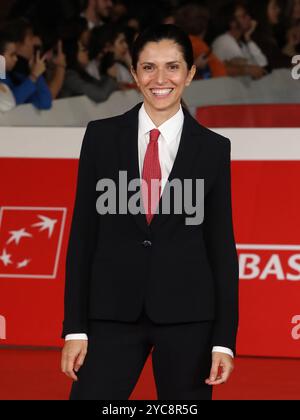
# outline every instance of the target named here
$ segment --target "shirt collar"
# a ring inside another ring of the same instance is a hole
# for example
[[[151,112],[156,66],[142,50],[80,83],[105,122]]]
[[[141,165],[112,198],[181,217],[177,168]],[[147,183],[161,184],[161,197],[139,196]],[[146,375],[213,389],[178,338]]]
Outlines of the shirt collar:
[[[181,104],[180,103],[180,108],[178,112],[173,116],[157,128],[147,113],[145,108],[144,102],[139,112],[139,128],[141,135],[145,135],[155,128],[159,129],[160,133],[167,143],[169,143],[176,138],[183,125],[184,120],[184,116]]]

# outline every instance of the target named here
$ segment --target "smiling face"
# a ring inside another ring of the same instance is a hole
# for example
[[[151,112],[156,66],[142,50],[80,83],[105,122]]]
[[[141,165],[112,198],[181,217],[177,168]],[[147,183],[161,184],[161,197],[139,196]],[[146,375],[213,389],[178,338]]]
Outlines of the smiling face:
[[[152,113],[164,111],[165,114],[174,115],[179,109],[182,96],[185,87],[189,86],[196,72],[196,67],[193,65],[189,71],[180,46],[170,39],[165,39],[158,42],[148,42],[140,53],[136,71],[132,68],[132,74],[143,96],[146,109]]]
[[[16,64],[18,59],[17,56],[16,44],[13,42],[9,42],[6,46],[5,50],[3,55],[4,55],[6,67],[6,70],[9,72],[13,70]]]

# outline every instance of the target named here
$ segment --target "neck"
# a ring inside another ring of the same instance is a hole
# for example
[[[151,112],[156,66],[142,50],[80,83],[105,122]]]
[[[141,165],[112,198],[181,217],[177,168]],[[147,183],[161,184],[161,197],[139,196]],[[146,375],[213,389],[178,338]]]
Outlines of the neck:
[[[145,101],[144,103],[145,109],[147,113],[155,125],[158,127],[171,118],[179,111],[180,107],[180,103],[175,105],[171,109],[159,110],[154,109]]]

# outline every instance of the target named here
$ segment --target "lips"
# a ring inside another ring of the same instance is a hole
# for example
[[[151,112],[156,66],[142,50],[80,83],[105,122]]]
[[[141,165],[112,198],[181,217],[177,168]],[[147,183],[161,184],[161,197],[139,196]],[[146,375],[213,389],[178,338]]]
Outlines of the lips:
[[[163,89],[150,89],[151,92],[154,96],[159,97],[166,97],[168,96],[173,92],[174,88],[165,88]]]

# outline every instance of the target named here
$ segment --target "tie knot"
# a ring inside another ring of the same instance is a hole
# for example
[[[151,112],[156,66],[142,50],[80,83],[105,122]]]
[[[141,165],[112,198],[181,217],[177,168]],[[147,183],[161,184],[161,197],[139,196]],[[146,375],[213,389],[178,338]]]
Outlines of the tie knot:
[[[154,142],[158,141],[158,139],[160,135],[160,131],[158,129],[154,129],[150,131],[150,142]]]

